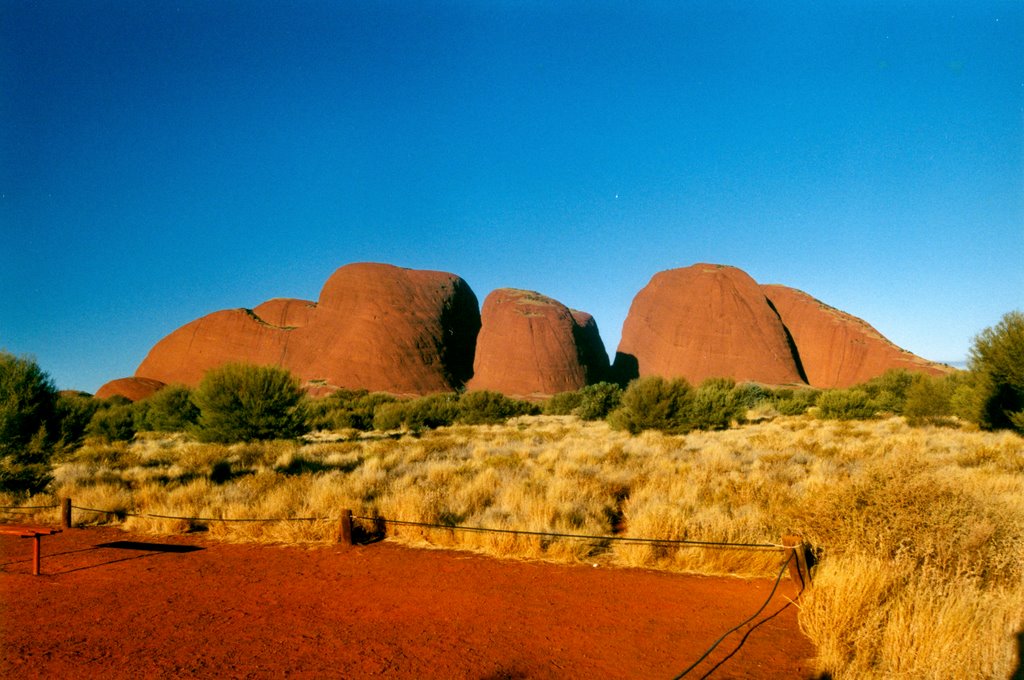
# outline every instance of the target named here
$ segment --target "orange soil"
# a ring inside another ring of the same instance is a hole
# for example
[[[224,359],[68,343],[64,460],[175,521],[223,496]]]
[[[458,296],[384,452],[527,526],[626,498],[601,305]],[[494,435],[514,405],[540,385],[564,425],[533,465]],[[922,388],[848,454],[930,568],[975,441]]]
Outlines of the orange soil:
[[[210,542],[196,535],[161,537],[131,535],[114,528],[75,529],[43,539],[42,577],[31,576],[31,540],[0,535],[0,677],[43,678],[236,677],[347,678],[672,678],[694,662],[720,635],[755,612],[769,595],[773,582],[684,576],[662,572],[494,559],[467,553],[407,548],[387,542],[351,548],[242,545]],[[812,678],[813,646],[796,626],[795,585],[785,579],[772,601],[755,623],[732,635],[687,678]]]

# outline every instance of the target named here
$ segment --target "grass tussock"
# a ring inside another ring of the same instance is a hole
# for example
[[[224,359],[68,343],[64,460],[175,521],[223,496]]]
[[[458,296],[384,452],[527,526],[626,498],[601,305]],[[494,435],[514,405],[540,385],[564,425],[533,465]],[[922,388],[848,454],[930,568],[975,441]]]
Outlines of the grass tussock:
[[[480,551],[499,556],[602,563],[712,574],[773,576],[783,560],[781,551],[615,542],[615,536],[775,544],[786,534],[801,534],[816,550],[815,586],[800,599],[800,623],[818,647],[820,670],[836,678],[1006,678],[1017,668],[1016,635],[1024,631],[1024,443],[1020,436],[934,426],[910,427],[900,418],[859,421],[821,420],[806,416],[769,418],[732,430],[671,435],[648,431],[634,436],[570,416],[521,417],[503,425],[457,425],[419,433],[345,433],[339,437],[313,436],[301,443],[278,441],[234,445],[197,443],[182,436],[83,446],[54,470],[53,495],[32,498],[24,505],[52,503],[59,496],[73,497],[75,505],[115,511],[115,516],[76,512],[76,522],[93,523],[121,520],[132,530],[159,533],[197,531],[228,541],[326,542],[334,539],[341,510],[349,508],[357,515],[432,524],[589,535],[587,540],[388,525],[388,540]],[[263,518],[295,518],[303,521],[247,522]]]

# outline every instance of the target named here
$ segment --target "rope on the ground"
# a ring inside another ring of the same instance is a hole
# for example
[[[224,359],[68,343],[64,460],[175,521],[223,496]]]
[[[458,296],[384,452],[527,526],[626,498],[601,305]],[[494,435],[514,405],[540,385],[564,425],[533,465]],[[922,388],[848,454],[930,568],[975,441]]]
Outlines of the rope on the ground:
[[[323,521],[338,521],[331,518],[317,517],[285,518],[210,518],[177,516],[148,513],[136,513],[125,511],[95,509],[72,505],[73,509],[101,514],[114,515],[120,517],[131,517],[188,521],[199,522],[249,522],[253,523],[266,522],[300,522]]]
[[[707,547],[717,547],[747,549],[782,549],[788,547],[779,544],[761,543],[739,543],[715,541],[703,541],[684,539],[665,539],[634,537],[589,535],[492,528],[430,523],[388,519],[376,517],[352,517],[355,519],[372,522],[381,522],[392,525],[444,529],[470,532],[507,534],[597,541],[602,542],[611,541],[653,544],[688,545]]]
[[[697,660],[678,675],[673,678],[673,680],[679,680],[688,674],[709,656],[718,646],[727,637],[752,621],[766,608],[773,598],[786,570],[790,563],[795,558],[795,553],[791,552],[789,556],[785,561],[780,569],[770,593],[765,601],[757,611],[752,615],[739,624],[730,629],[714,642]]]

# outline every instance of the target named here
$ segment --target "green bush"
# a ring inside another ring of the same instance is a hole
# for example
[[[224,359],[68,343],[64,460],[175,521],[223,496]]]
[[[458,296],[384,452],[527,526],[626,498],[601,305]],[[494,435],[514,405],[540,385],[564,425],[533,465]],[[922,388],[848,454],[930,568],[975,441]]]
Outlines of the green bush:
[[[902,369],[891,369],[879,376],[874,378],[859,386],[868,396],[877,411],[886,412],[894,414],[903,414],[908,392],[921,377],[921,373],[915,373]]]
[[[580,391],[569,391],[555,394],[544,403],[542,410],[545,415],[571,415],[580,405],[583,398]]]
[[[122,441],[129,441],[133,439],[136,433],[135,407],[130,403],[124,404],[115,402],[111,404],[104,404],[94,412],[87,429],[89,435],[107,442]]]
[[[189,387],[179,384],[172,384],[164,387],[146,399],[135,404],[136,425],[138,430],[160,432],[184,432],[195,426],[199,417],[199,410],[192,400],[192,391]]]
[[[15,356],[0,350],[0,490],[34,492],[41,490],[49,481],[49,463],[59,428],[57,420],[57,391],[48,375],[42,371],[34,360]]]
[[[709,430],[717,430],[728,429],[734,420],[742,421],[747,411],[734,380],[722,378],[713,378],[703,381],[694,392],[690,406],[692,413],[692,424],[696,429]]]
[[[60,450],[65,451],[71,450],[81,445],[87,432],[90,421],[100,406],[100,401],[86,394],[80,393],[59,393],[56,403],[56,414],[59,428],[57,445]]]
[[[503,423],[514,417],[539,412],[539,408],[527,402],[510,398],[497,392],[489,391],[471,391],[462,395],[459,400],[456,421],[467,425],[484,424],[498,424]]]
[[[340,390],[310,403],[311,423],[314,428],[332,430],[354,429],[362,431],[373,429],[375,412],[378,406],[397,401],[396,397],[383,393],[371,393],[366,390]]]
[[[622,400],[623,390],[618,384],[607,382],[600,382],[591,385],[587,385],[577,392],[580,398],[579,403],[571,412],[584,420],[599,420],[607,418],[610,413],[620,406]]]
[[[453,424],[459,414],[459,396],[453,393],[438,393],[414,399],[380,404],[374,412],[373,427],[378,430],[390,430],[404,428],[414,431],[436,428]]]
[[[827,390],[819,394],[816,401],[816,405],[818,409],[818,417],[822,419],[847,420],[869,419],[874,417],[878,409],[876,405],[864,389],[856,388]]]
[[[978,375],[983,393],[979,423],[983,427],[989,429],[1012,429],[1024,434],[1024,312],[1012,311],[1003,316],[996,326],[984,329],[975,339],[969,353],[969,368]]]
[[[621,398],[621,406],[609,415],[608,420],[611,426],[616,429],[623,429],[633,434],[646,430],[658,430],[669,433],[686,433],[694,428],[691,405],[693,398],[693,390],[686,380],[682,379],[667,380],[659,376],[648,376],[631,381]]]
[[[953,382],[943,377],[934,377],[923,375],[918,375],[916,381],[907,389],[903,412],[910,425],[935,424],[945,424],[954,413],[952,408]]]
[[[191,397],[200,412],[195,432],[202,441],[229,442],[296,438],[310,431],[305,405],[305,396],[298,379],[285,369],[273,366],[259,366],[248,364],[230,363],[208,372]]]
[[[816,404],[820,392],[810,388],[781,388],[774,391],[771,400],[772,405],[781,415],[792,416],[804,414],[810,408]]]

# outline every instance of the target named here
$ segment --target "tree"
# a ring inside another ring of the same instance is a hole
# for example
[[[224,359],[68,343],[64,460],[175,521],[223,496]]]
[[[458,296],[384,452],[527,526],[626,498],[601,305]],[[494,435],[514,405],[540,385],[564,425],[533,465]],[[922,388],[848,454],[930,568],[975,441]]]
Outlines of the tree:
[[[310,427],[305,407],[304,393],[298,379],[285,369],[273,366],[258,366],[250,364],[230,363],[209,371],[191,397],[200,412],[195,432],[202,441],[229,442],[296,438],[310,431]]]
[[[57,392],[52,380],[42,371],[34,360],[26,357],[17,357],[7,352],[0,351],[0,490],[36,492],[40,490],[49,482],[48,467],[54,440],[59,429],[56,416]]]
[[[968,364],[971,371],[977,373],[983,382],[984,396],[980,418],[980,426],[991,429],[1013,429],[1024,434],[1024,312],[1012,311],[1003,316],[999,323],[982,331],[975,339],[969,353]]]

